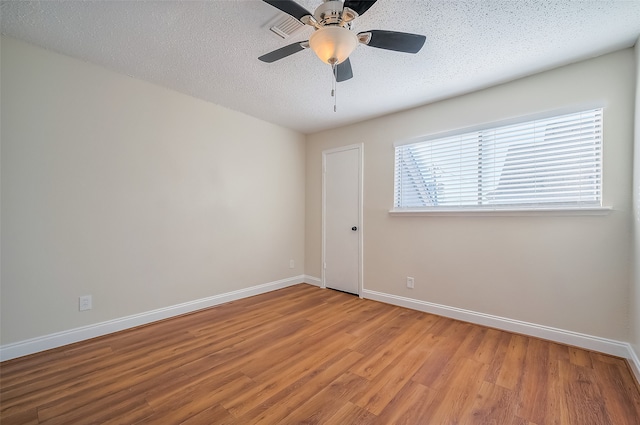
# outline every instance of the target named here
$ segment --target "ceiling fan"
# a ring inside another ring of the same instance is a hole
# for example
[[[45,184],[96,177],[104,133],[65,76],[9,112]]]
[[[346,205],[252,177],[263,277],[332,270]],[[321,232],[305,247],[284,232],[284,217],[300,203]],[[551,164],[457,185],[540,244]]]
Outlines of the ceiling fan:
[[[313,14],[293,0],[262,0],[307,25],[312,26],[315,30],[308,40],[291,44],[261,56],[258,59],[264,62],[271,63],[310,47],[322,61],[332,66],[336,82],[345,81],[353,77],[352,69],[349,57],[358,44],[362,44],[383,49],[409,53],[417,53],[425,43],[426,37],[422,35],[384,30],[372,30],[356,33],[352,31],[353,21],[372,7],[377,0],[326,0],[317,8]]]

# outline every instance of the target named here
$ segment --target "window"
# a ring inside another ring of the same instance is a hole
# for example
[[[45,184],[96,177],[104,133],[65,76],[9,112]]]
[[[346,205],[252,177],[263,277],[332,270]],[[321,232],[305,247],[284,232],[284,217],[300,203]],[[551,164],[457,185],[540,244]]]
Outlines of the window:
[[[395,210],[458,210],[462,209],[485,210],[516,209],[568,209],[601,207],[602,177],[602,108],[565,115],[493,128],[395,146],[395,185],[394,204]]]

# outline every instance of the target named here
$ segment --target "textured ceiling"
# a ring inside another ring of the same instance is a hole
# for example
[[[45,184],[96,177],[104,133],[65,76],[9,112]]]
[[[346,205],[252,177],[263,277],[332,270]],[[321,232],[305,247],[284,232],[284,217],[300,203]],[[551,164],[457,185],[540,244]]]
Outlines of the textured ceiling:
[[[438,1],[380,0],[355,22],[355,30],[382,29],[424,34],[427,38],[424,48],[416,55],[387,51],[361,45],[351,56],[354,78],[338,85],[336,113],[330,93],[332,81],[331,69],[307,50],[271,64],[257,60],[258,56],[293,42],[308,39],[312,29],[306,26],[284,41],[267,29],[282,13],[259,0],[208,1],[2,1],[0,28],[4,34],[144,80],[152,82],[305,133],[331,128],[442,99],[633,45],[640,34],[640,1],[492,1]],[[320,4],[320,0],[299,0],[311,12]]]

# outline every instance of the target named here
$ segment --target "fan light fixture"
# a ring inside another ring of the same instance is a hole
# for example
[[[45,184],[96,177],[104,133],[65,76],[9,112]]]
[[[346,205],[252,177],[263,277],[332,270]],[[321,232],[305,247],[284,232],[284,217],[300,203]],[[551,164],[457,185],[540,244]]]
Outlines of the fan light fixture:
[[[340,26],[326,26],[315,31],[311,36],[309,40],[309,45],[321,61],[334,66],[341,63],[346,60],[358,45],[358,37],[352,31]]]

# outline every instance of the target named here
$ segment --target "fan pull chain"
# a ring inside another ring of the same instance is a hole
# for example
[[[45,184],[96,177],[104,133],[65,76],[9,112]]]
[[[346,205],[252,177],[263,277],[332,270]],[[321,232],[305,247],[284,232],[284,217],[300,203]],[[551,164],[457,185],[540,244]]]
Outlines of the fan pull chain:
[[[334,97],[334,112],[337,112],[337,68],[334,63],[333,65],[332,63],[332,72],[333,76],[332,81],[332,85],[331,96]]]

